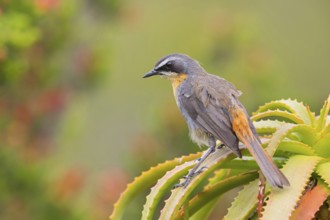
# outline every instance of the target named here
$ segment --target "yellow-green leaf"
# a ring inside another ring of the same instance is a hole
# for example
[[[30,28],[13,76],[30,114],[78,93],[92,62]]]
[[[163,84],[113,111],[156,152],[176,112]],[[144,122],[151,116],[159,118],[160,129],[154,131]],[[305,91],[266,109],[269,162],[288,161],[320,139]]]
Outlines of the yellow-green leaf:
[[[317,167],[316,171],[321,177],[328,185],[329,188],[330,186],[330,162],[326,162],[321,164]]]
[[[291,186],[281,190],[276,189],[272,189],[270,194],[269,199],[262,214],[262,219],[266,220],[273,219],[289,219],[293,210],[294,210],[314,169],[320,159],[319,157],[313,156],[307,156],[297,155],[291,157],[287,162],[285,166],[281,169],[284,174],[288,179]]]
[[[306,107],[303,103],[299,102],[296,100],[286,99],[288,100],[280,100],[274,101],[267,103],[259,108],[256,113],[256,114],[268,111],[269,110],[275,110],[286,111],[293,114],[294,115],[303,121],[305,124],[314,126],[315,121],[314,123],[315,118],[314,113],[311,112],[308,107]]]
[[[126,189],[121,195],[118,201],[115,203],[113,211],[109,218],[112,220],[117,220],[122,219],[122,217],[126,207],[132,199],[136,197],[139,193],[148,188],[153,184],[169,170],[173,169],[176,166],[191,160],[197,159],[200,155],[198,152],[198,154],[194,154],[169,161],[163,163],[151,168],[147,171],[142,173],[139,177],[136,177],[132,183],[128,184]]]
[[[161,199],[166,191],[186,173],[188,169],[192,167],[195,163],[194,161],[190,161],[185,163],[175,167],[175,168],[167,172],[162,178],[158,180],[157,184],[153,187],[152,188],[150,193],[147,197],[142,214],[142,219],[146,220],[151,219],[153,218],[155,210]]]
[[[298,124],[302,124],[304,123],[303,119],[302,119],[298,116],[292,113],[285,111],[280,110],[276,109],[278,110],[270,110],[263,112],[258,113],[252,116],[251,119],[255,121],[258,120],[265,118],[274,117],[280,118],[281,119],[285,121],[289,121]]]
[[[321,131],[326,126],[327,118],[329,112],[330,106],[330,95],[329,95],[327,100],[325,102],[320,112],[320,115],[317,121],[317,128],[315,128],[319,131]]]
[[[201,192],[194,197],[194,198],[190,200],[188,208],[189,214],[193,216],[199,209],[210,202],[214,201],[218,196],[234,188],[249,182],[258,177],[258,173],[256,172],[252,172],[248,173],[244,173],[239,175],[233,176],[222,181],[207,187]],[[184,212],[180,212],[176,220],[182,219],[183,213]]]
[[[253,123],[256,129],[258,134],[270,134],[274,133],[277,129],[285,124],[285,122],[276,120],[260,120],[258,121],[254,121]]]
[[[201,167],[205,167],[205,171],[198,175],[193,178],[190,183],[187,187],[180,187],[172,190],[169,198],[165,201],[165,205],[161,212],[160,219],[165,220],[172,219],[176,216],[178,211],[181,207],[187,200],[193,191],[201,182],[204,179],[212,172],[219,167],[223,163],[232,159],[236,157],[233,155],[232,151],[227,148],[218,149],[207,158],[201,166]]]
[[[319,156],[326,157],[330,157],[330,133],[328,133],[316,142],[314,146],[314,149]]]
[[[288,140],[282,140],[279,145],[277,149],[279,150],[288,152],[296,154],[305,155],[316,156],[316,154],[314,150],[311,146],[308,145],[298,141]]]
[[[228,210],[228,212],[224,218],[222,219],[225,220],[242,219],[246,219],[255,211],[257,204],[258,184],[258,180],[254,180],[248,184],[244,186],[244,187],[238,194],[235,198],[231,205],[231,206]]]

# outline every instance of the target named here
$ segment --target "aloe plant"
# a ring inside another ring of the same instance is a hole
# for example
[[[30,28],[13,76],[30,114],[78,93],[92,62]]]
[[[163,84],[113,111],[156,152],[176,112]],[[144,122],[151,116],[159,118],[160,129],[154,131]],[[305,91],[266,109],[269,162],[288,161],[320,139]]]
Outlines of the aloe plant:
[[[318,215],[329,215],[330,191],[330,118],[328,114],[330,106],[330,95],[321,110],[318,116],[302,103],[295,100],[281,100],[269,102],[262,106],[253,114],[252,119],[265,149],[279,166],[290,182],[291,186],[281,190],[271,188],[267,183],[264,189],[262,174],[259,176],[259,168],[242,144],[243,160],[236,158],[227,147],[219,149],[203,162],[205,170],[194,178],[186,188],[173,188],[196,162],[195,160],[200,157],[201,152],[162,163],[143,173],[128,185],[115,205],[110,219],[115,220],[122,219],[127,205],[133,198],[149,189],[144,206],[141,205],[142,219],[155,219],[155,215],[160,219],[207,219],[215,208],[218,200],[225,193],[234,188],[241,187],[239,192],[233,200],[225,216],[218,216],[225,220],[240,219],[300,219],[311,219]],[[322,206],[325,212],[318,212]]]

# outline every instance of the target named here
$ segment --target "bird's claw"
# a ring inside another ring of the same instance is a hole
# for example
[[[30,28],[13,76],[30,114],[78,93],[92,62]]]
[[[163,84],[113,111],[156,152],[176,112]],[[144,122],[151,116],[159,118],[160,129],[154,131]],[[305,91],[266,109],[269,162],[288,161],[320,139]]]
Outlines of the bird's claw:
[[[189,172],[188,175],[187,175],[183,177],[184,181],[181,183],[175,184],[173,188],[175,188],[173,189],[181,187],[185,188],[187,187],[193,178],[203,172],[207,167],[203,166],[205,167],[202,167],[198,170],[193,172]]]

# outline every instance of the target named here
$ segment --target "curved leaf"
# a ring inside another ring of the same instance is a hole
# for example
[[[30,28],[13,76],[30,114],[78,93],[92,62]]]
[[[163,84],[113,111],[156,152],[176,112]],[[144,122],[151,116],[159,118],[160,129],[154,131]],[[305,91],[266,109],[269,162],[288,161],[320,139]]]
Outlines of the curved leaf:
[[[306,144],[312,146],[314,145],[318,138],[318,135],[315,130],[311,127],[303,124],[299,125],[289,124],[285,124],[274,133],[266,149],[270,155],[273,155],[281,142],[286,136],[290,135],[290,138],[293,138]]]
[[[305,155],[316,156],[316,153],[313,148],[303,143],[298,141],[288,140],[282,140],[279,145],[277,149],[280,150],[292,153],[297,154]]]
[[[316,126],[317,131],[320,131],[325,128],[330,107],[330,95],[329,95],[322,108],[320,112],[320,115],[317,121],[317,128]]]
[[[289,100],[283,100],[283,102],[289,106],[294,110],[294,114],[298,115],[302,120],[303,118],[304,123],[308,125],[314,126],[315,120],[315,115],[314,113],[310,111],[309,107],[304,105],[302,102],[298,102],[297,100],[293,100],[287,99]]]
[[[270,134],[274,133],[277,129],[284,125],[286,122],[275,120],[271,120],[267,119],[269,120],[264,120],[254,121],[253,123],[256,129],[258,134]]]
[[[140,176],[135,178],[134,181],[127,185],[126,189],[121,195],[118,201],[115,203],[113,211],[109,219],[115,220],[122,219],[123,211],[124,213],[125,208],[134,197],[139,193],[148,188],[152,185],[169,170],[173,169],[174,167],[183,163],[187,161],[196,159],[201,155],[198,153],[179,158],[169,161],[163,163],[151,168],[147,171],[143,172]]]
[[[317,141],[313,147],[314,147],[314,149],[319,156],[326,157],[330,157],[330,133],[327,134]]]
[[[269,143],[266,149],[265,149],[271,157],[274,154],[278,146],[284,138],[289,132],[292,129],[298,125],[290,124],[285,124],[275,132],[271,138]]]
[[[222,219],[224,220],[243,219],[247,219],[255,211],[257,204],[258,184],[258,180],[254,180],[248,184],[244,186],[244,187],[238,194],[235,198],[231,205],[231,206],[228,210],[228,212],[224,218]]]
[[[188,186],[184,188],[183,187],[177,188],[172,190],[169,198],[165,201],[165,205],[161,212],[161,215],[159,219],[173,219],[176,215],[181,206],[185,203],[191,194],[194,189],[199,185],[202,180],[206,178],[209,174],[219,167],[223,163],[227,161],[232,160],[236,156],[227,148],[218,149],[207,158],[201,166],[207,169],[201,173],[193,178]]]
[[[297,155],[291,157],[287,162],[285,166],[281,169],[284,174],[288,179],[291,186],[282,190],[272,189],[268,200],[263,213],[262,219],[266,220],[271,219],[289,219],[293,210],[294,210],[300,197],[303,192],[307,182],[312,173],[314,168],[317,164],[320,158],[315,156],[307,156]]]
[[[243,185],[248,182],[249,182],[258,177],[258,173],[256,172],[249,172],[251,173],[246,173],[228,178],[222,181],[205,188],[202,192],[198,193],[194,198],[190,200],[188,207],[188,210],[189,214],[193,216],[200,208],[217,198],[220,195],[238,186]],[[180,220],[178,219],[183,219],[184,211],[187,211],[182,209],[181,209],[176,218],[174,219]]]
[[[285,111],[280,110],[276,109],[278,110],[270,110],[263,112],[258,113],[252,116],[251,119],[254,121],[261,120],[259,119],[273,117],[278,117],[284,120],[285,121],[289,121],[293,122],[297,124],[303,124],[304,122],[305,121],[298,116],[292,113]]]
[[[328,185],[329,188],[330,186],[330,162],[326,162],[321,164],[317,167],[316,171],[321,177]]]
[[[209,216],[214,208],[215,205],[217,205],[218,199],[215,199],[204,206],[199,210],[192,216],[191,215],[190,220],[197,220],[204,219],[208,219]],[[216,170],[214,176],[208,180],[210,181],[206,187],[221,181],[222,180],[228,177],[233,173],[232,170],[224,169],[219,169],[221,170]]]
[[[315,118],[314,113],[311,112],[308,107],[306,107],[303,103],[299,102],[296,100],[286,99],[288,100],[280,100],[274,101],[267,103],[259,108],[256,113],[256,114],[270,110],[274,110],[278,109],[284,111],[286,111],[295,115],[299,118],[302,119],[305,124],[314,126],[315,121],[314,123]]]
[[[326,122],[328,123],[322,133],[322,136],[327,134],[330,133],[330,122]],[[328,116],[329,121],[330,121],[330,117]]]
[[[290,220],[308,220],[313,219],[316,213],[327,198],[328,195],[326,189],[325,190],[323,186],[318,185],[313,188],[313,189],[306,192],[301,198],[298,205],[297,209],[295,209],[291,216]]]
[[[153,187],[152,188],[150,193],[147,197],[142,214],[142,219],[152,219],[156,208],[159,203],[161,198],[162,198],[169,188],[173,187],[173,184],[179,180],[187,171],[188,169],[192,167],[195,163],[194,161],[190,161],[178,166],[177,166],[173,169],[167,172],[162,178],[158,180],[157,184]]]

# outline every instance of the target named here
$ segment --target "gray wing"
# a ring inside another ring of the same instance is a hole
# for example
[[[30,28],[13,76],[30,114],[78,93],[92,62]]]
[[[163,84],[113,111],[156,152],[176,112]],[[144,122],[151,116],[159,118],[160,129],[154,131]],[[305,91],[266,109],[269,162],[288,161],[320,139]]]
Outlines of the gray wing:
[[[205,86],[200,85],[197,87],[192,87],[193,89],[189,91],[189,94],[186,94],[184,90],[178,97],[181,107],[184,108],[187,113],[191,118],[194,122],[198,126],[207,133],[212,135],[219,140],[233,151],[237,156],[241,157],[241,154],[239,150],[238,145],[239,140],[233,131],[230,117],[226,103],[220,99],[215,97],[223,95],[218,93],[220,92],[211,89],[207,90]]]

